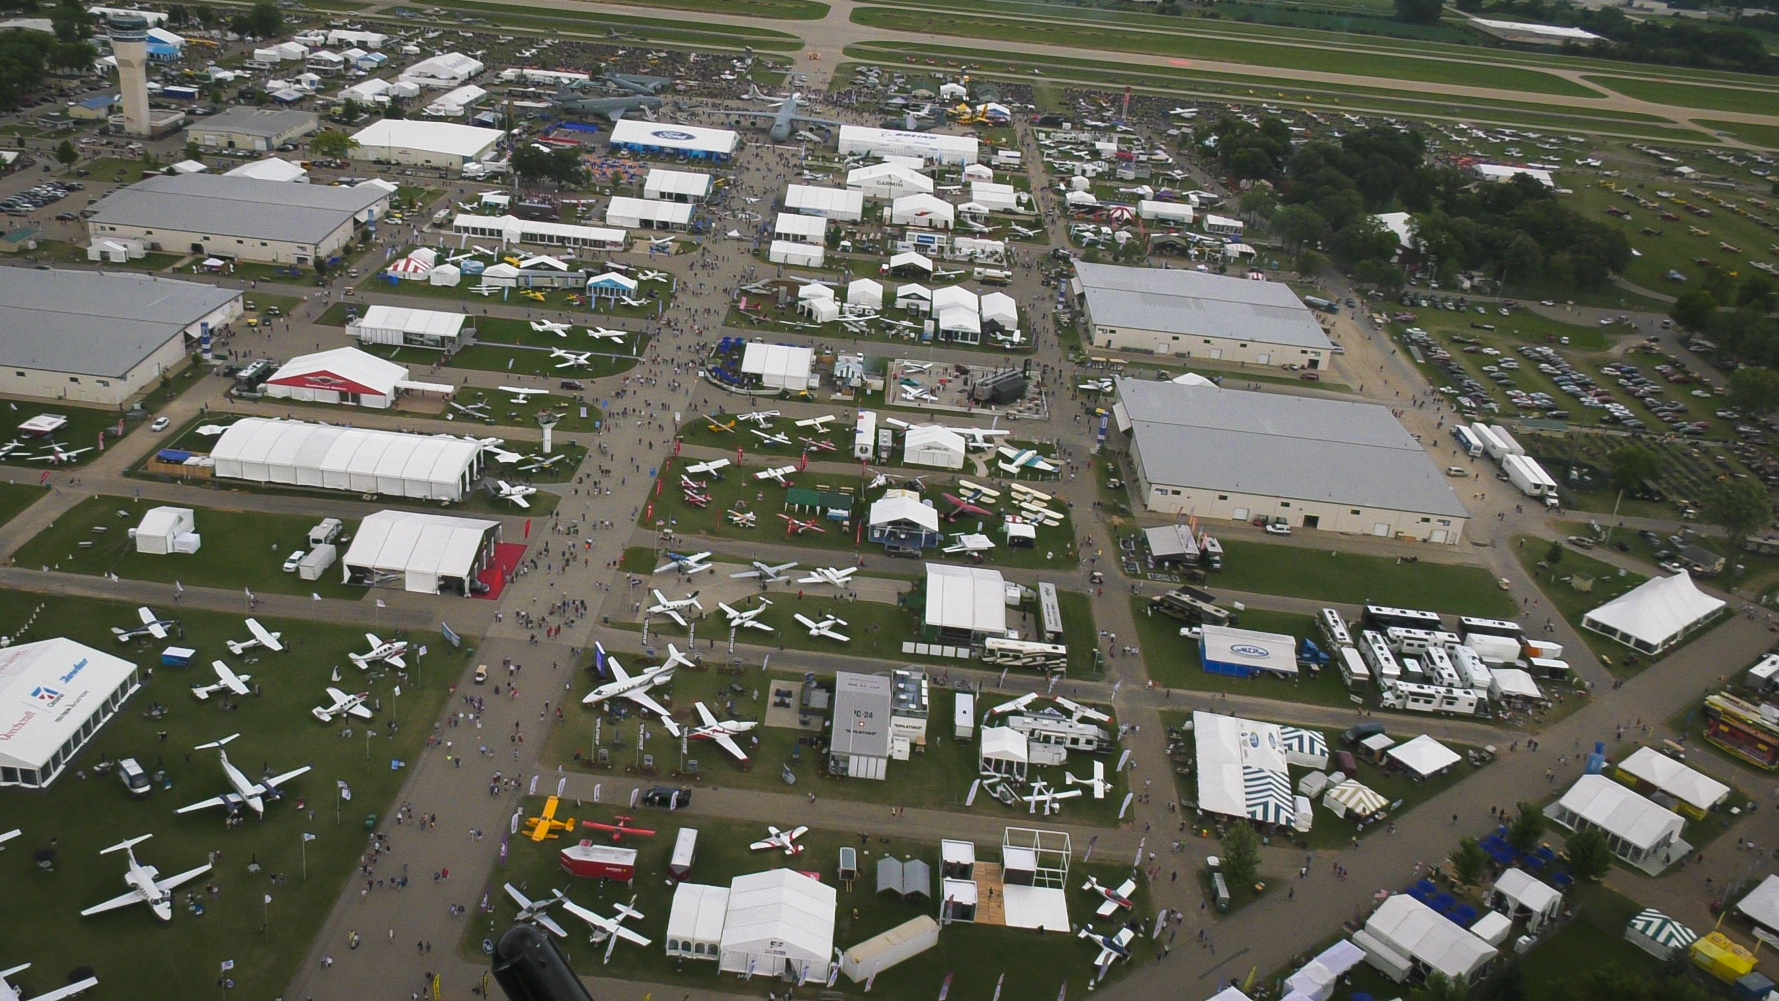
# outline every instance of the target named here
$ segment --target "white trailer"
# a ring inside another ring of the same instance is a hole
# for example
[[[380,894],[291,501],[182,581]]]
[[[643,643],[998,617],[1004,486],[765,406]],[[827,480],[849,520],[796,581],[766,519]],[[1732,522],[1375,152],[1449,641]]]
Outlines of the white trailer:
[[[856,983],[866,982],[879,973],[938,945],[940,925],[933,917],[921,915],[857,944],[841,955],[840,970]]]
[[[1338,610],[1333,608],[1323,608],[1318,611],[1317,620],[1321,633],[1332,650],[1352,646],[1353,642],[1346,624]]]
[[[1065,645],[991,637],[984,641],[982,660],[985,664],[1036,668],[1061,672],[1067,665],[1068,649]]]
[[[1506,449],[1509,454],[1525,456],[1527,452],[1502,425],[1490,425],[1490,430],[1494,436]]]
[[[954,738],[961,741],[967,741],[974,738],[974,710],[975,698],[972,693],[958,692],[955,697],[954,718]]]
[[[1470,457],[1476,457],[1483,454],[1483,445],[1474,433],[1466,425],[1456,423],[1452,425],[1451,433],[1461,449]]]
[[[1370,682],[1371,675],[1364,659],[1353,646],[1338,647],[1337,659],[1342,679],[1346,687],[1351,688]]]
[[[857,415],[853,447],[853,458],[867,462],[871,460],[877,435],[877,416],[874,411],[862,410]]]
[[[330,543],[315,546],[300,562],[298,569],[300,579],[307,581],[319,580],[324,572],[337,561],[337,547]]]
[[[1386,640],[1391,650],[1399,654],[1418,655],[1430,648],[1460,641],[1460,637],[1456,634],[1441,630],[1429,630],[1399,627],[1390,627],[1385,632]]]
[[[1388,685],[1400,679],[1402,675],[1402,668],[1383,635],[1371,630],[1361,631],[1359,649],[1374,678],[1382,685]]]
[[[669,872],[672,878],[677,881],[682,881],[689,877],[693,864],[698,836],[698,828],[680,828],[677,833],[674,849],[670,859]]]
[[[1509,452],[1504,443],[1500,441],[1488,425],[1478,422],[1470,426],[1471,433],[1477,440],[1486,454],[1498,462]]]
[[[1447,646],[1446,651],[1453,665],[1462,677],[1465,685],[1475,690],[1487,691],[1493,683],[1493,674],[1481,657],[1475,650],[1465,644]]]
[[[1475,715],[1483,704],[1474,691],[1435,685],[1401,682],[1386,687],[1381,703],[1384,707],[1413,711],[1462,715]]]
[[[1522,456],[1509,455],[1502,461],[1502,467],[1510,482],[1526,496],[1540,498],[1544,495],[1545,488],[1542,478],[1530,469],[1530,461]]]

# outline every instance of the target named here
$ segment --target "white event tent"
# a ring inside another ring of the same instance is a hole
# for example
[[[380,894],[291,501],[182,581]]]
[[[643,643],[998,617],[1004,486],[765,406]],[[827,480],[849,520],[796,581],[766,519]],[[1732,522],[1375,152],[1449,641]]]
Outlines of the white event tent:
[[[215,477],[432,500],[461,501],[478,473],[483,445],[463,439],[250,417],[239,420],[224,431],[211,452]]]
[[[405,591],[434,594],[447,585],[466,597],[471,592],[467,581],[486,567],[501,533],[499,521],[451,517],[419,512],[385,510],[363,518],[342,561],[345,581],[369,585],[399,575]]]
[[[770,977],[788,976],[791,980],[826,983],[832,960],[837,896],[835,888],[794,870],[781,868],[736,877],[732,882],[720,948],[720,971]]]
[[[1673,646],[1724,607],[1725,602],[1700,591],[1687,573],[1682,572],[1666,577],[1654,577],[1623,595],[1585,614],[1582,623],[1584,627],[1612,638],[1646,654],[1658,653]]]

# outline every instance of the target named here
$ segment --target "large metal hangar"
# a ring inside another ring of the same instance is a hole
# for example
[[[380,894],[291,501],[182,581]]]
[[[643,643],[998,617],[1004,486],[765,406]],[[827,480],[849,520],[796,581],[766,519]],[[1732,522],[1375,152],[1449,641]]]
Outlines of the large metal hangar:
[[[222,478],[453,502],[463,500],[479,472],[482,444],[464,439],[260,418],[244,418],[226,429],[211,452],[215,477]]]
[[[1284,283],[1252,280],[1181,269],[1156,269],[1075,262],[1075,292],[1080,296],[1092,347],[1113,350],[1129,350],[1275,366],[1294,363],[1311,370],[1327,367],[1333,346],[1311,310]]]

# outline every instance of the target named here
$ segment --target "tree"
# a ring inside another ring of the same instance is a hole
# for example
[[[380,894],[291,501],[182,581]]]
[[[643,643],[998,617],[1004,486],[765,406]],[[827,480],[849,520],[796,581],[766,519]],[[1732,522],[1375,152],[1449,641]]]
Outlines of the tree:
[[[1735,406],[1752,414],[1763,415],[1779,408],[1779,372],[1769,368],[1750,366],[1743,366],[1732,373],[1729,381],[1730,399]]]
[[[1779,289],[1773,279],[1763,274],[1753,274],[1743,281],[1737,291],[1736,302],[1738,306],[1754,305],[1769,309],[1776,302],[1776,293]]]
[[[1244,821],[1237,820],[1221,840],[1220,863],[1230,883],[1240,886],[1251,885],[1257,876],[1260,862],[1260,840],[1258,834]]]
[[[1316,210],[1306,205],[1287,205],[1275,212],[1270,224],[1271,229],[1290,249],[1315,248],[1329,233],[1328,223]]]
[[[203,154],[202,147],[199,143],[194,140],[188,140],[183,149],[185,158],[189,160],[200,160]]]
[[[89,37],[93,34],[93,17],[79,0],[58,0],[57,6],[51,11],[50,18],[53,32],[58,40],[65,43],[76,42]]]
[[[1510,825],[1507,838],[1510,845],[1522,852],[1531,851],[1537,847],[1545,829],[1545,818],[1534,804],[1522,802],[1518,804],[1518,814]]]
[[[1454,876],[1462,883],[1473,886],[1481,883],[1488,871],[1489,859],[1476,838],[1466,837],[1460,840],[1459,847],[1450,856]]]
[[[1708,290],[1696,289],[1679,295],[1670,311],[1671,318],[1683,328],[1694,331],[1706,330],[1717,313],[1719,302]]]
[[[1664,461],[1660,455],[1652,450],[1638,445],[1625,445],[1610,453],[1608,461],[1611,483],[1619,489],[1631,492],[1641,490],[1645,481],[1653,481],[1660,477]]]
[[[309,145],[312,152],[324,157],[338,159],[346,159],[359,145],[358,141],[345,133],[337,130],[327,129],[318,132],[310,138]]]
[[[1377,260],[1364,260],[1354,266],[1354,279],[1362,284],[1370,285],[1387,295],[1392,296],[1399,292],[1406,282],[1406,276],[1401,269],[1391,264]]]
[[[1571,870],[1578,879],[1590,882],[1598,882],[1608,874],[1614,857],[1606,837],[1598,829],[1590,828],[1570,836],[1566,846]]]
[[[1561,540],[1553,540],[1547,550],[1543,561],[1553,566],[1560,563],[1564,557],[1564,547]]]
[[[1469,994],[1468,984],[1464,980],[1450,978],[1436,970],[1428,974],[1423,989],[1415,994],[1417,998],[1424,998],[1428,1001],[1467,1001]]]
[[[1772,502],[1766,486],[1756,479],[1732,480],[1716,484],[1705,496],[1704,513],[1708,521],[1725,529],[1729,536],[1729,549],[1734,551],[1745,537],[1755,530],[1765,527],[1772,520]]]
[[[1442,0],[1395,0],[1396,19],[1409,23],[1430,25],[1438,23],[1442,14]]]
[[[277,5],[269,0],[258,0],[246,16],[250,33],[260,38],[270,38],[281,33],[285,19]]]
[[[64,165],[71,165],[79,160],[80,154],[71,141],[65,139],[54,150],[55,159]]]

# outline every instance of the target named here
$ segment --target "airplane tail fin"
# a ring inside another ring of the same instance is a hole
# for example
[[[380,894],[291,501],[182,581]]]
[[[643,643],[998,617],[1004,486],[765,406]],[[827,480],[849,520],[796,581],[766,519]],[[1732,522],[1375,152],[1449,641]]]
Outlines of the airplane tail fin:
[[[132,838],[106,848],[100,850],[100,854],[106,854],[131,849],[136,845],[152,838],[153,834],[148,834]]]

